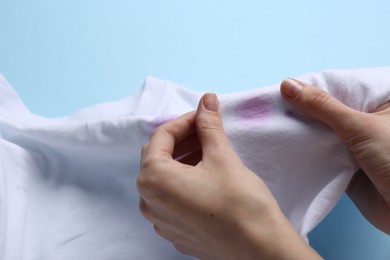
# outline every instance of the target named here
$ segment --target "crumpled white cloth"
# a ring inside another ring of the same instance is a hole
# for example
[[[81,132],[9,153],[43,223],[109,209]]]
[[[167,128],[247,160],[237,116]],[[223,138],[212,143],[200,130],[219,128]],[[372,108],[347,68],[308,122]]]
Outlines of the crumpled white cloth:
[[[174,250],[172,246],[154,233],[152,226],[139,214],[136,181],[139,169],[140,149],[157,126],[184,113],[195,109],[202,93],[190,90],[171,82],[148,77],[141,89],[126,99],[92,106],[67,117],[50,119],[30,113],[4,78],[0,77],[0,258],[5,260],[56,259],[189,259]],[[358,167],[343,143],[328,126],[304,115],[283,100],[277,85],[229,94],[219,95],[225,128],[232,145],[245,164],[263,179],[272,191],[285,215],[300,235],[304,238],[334,206]],[[300,79],[328,91],[344,103],[358,110],[371,112],[390,99],[390,67],[341,71],[333,70],[303,75]]]

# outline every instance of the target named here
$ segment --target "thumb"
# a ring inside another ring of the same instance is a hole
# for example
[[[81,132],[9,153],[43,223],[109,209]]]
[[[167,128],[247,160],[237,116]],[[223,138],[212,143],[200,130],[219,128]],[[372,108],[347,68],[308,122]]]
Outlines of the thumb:
[[[339,135],[343,136],[344,134],[350,126],[354,125],[352,120],[356,119],[359,112],[345,105],[328,93],[311,85],[294,79],[288,78],[281,83],[281,92],[284,98],[302,112],[322,121],[332,127]]]
[[[199,140],[202,147],[202,152],[205,157],[215,155],[221,153],[217,151],[220,151],[230,149],[230,145],[227,138],[223,128],[222,118],[220,109],[220,105],[218,99],[216,95],[212,93],[204,94],[199,103],[196,116],[196,129]]]

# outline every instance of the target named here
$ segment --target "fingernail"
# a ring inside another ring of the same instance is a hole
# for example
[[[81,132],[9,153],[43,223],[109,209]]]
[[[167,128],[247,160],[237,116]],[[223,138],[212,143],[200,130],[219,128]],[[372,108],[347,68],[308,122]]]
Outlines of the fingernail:
[[[291,78],[288,78],[283,81],[283,82],[281,90],[283,94],[289,97],[294,98],[299,94],[303,87],[301,83]]]
[[[203,97],[203,104],[206,109],[210,111],[217,112],[219,111],[219,102],[216,95],[213,93],[206,93]]]

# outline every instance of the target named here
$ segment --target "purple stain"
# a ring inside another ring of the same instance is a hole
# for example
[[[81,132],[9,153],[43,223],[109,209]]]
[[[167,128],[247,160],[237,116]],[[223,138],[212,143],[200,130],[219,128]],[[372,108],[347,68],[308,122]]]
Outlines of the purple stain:
[[[237,117],[242,120],[255,123],[265,119],[273,115],[276,110],[276,106],[271,96],[266,94],[266,95],[252,97],[238,104],[235,109]]]
[[[149,123],[150,131],[151,132],[152,132],[157,128],[163,124],[170,121],[175,119],[179,117],[179,115],[162,115],[164,116],[160,116],[154,119]]]

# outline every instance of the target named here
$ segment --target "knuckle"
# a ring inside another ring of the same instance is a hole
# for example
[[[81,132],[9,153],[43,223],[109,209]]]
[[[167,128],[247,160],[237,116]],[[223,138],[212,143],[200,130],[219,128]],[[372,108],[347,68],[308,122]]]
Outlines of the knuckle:
[[[146,175],[141,172],[139,176],[137,178],[137,188],[139,192],[139,193],[143,195],[148,186],[148,181]]]
[[[152,222],[153,224],[154,219],[152,214],[147,204],[141,199],[139,203],[139,208],[141,213],[144,218],[150,222]]]
[[[146,194],[147,191],[153,189],[154,189],[155,183],[155,173],[154,175],[155,170],[153,170],[153,166],[147,166],[153,163],[146,162],[142,168],[137,178],[137,185],[138,191],[142,194]],[[146,163],[146,167],[145,165]]]
[[[146,196],[154,191],[158,185],[156,185],[156,177],[148,173],[144,174],[145,173],[141,172],[137,179],[137,188],[140,194]]]
[[[331,98],[330,94],[326,92],[321,90],[318,90],[313,93],[312,93],[308,99],[307,104],[309,107],[310,108],[320,109],[326,106],[329,102]]]
[[[167,184],[166,178],[166,174],[169,169],[169,166],[166,166],[164,161],[157,159],[151,158],[147,158],[144,162],[139,174],[137,178],[137,188],[140,194],[148,198],[152,197],[156,197],[156,193],[157,194],[163,193],[166,188]]]
[[[142,172],[149,171],[153,171],[157,166],[156,167],[157,162],[156,164],[156,159],[151,156],[147,156],[143,161],[141,166],[141,170]]]
[[[214,116],[210,116],[206,118],[203,118],[197,122],[199,127],[202,129],[211,130],[215,130],[217,131],[222,129],[222,124],[221,120],[217,120]]]

